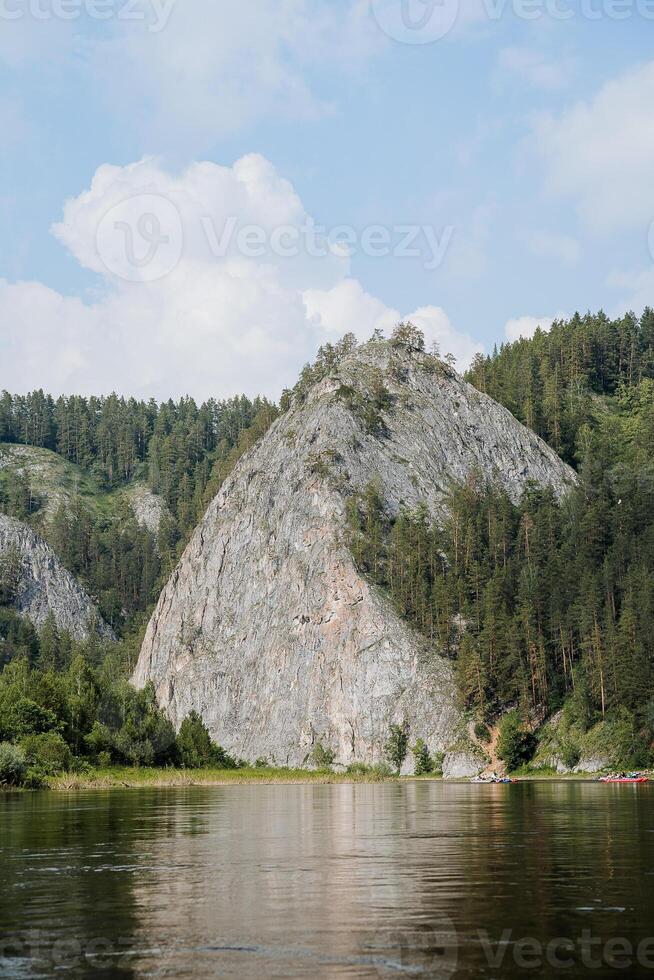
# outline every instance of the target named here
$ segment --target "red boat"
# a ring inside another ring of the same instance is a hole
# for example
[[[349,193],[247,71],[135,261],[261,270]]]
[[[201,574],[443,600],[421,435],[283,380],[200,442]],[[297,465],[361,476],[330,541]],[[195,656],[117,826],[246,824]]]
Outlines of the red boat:
[[[614,776],[607,776],[605,777],[601,777],[600,781],[606,783],[646,783],[650,780],[645,776],[628,776],[624,777]]]

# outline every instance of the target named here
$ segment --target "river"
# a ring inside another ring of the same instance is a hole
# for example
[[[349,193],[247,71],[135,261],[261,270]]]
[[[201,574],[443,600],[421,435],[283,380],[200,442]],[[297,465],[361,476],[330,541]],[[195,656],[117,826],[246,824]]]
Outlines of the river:
[[[70,793],[0,794],[0,976],[15,978],[66,976],[92,977],[257,978],[515,977],[654,976],[654,787],[567,781],[488,786],[417,781],[380,784],[256,785]]]

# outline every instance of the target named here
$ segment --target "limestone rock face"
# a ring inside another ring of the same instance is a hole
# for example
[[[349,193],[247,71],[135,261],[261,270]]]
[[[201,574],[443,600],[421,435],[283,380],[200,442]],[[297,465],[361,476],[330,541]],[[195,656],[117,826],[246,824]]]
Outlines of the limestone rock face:
[[[11,551],[15,551],[20,560],[20,565],[15,599],[12,604],[18,613],[29,619],[37,629],[42,627],[49,613],[53,613],[58,630],[69,632],[76,640],[87,639],[92,628],[103,638],[114,639],[112,631],[102,620],[92,600],[72,574],[65,569],[47,543],[27,525],[0,513],[0,559]]]
[[[125,492],[138,524],[156,537],[160,529],[161,524],[164,519],[170,516],[170,512],[162,497],[152,492],[144,482],[138,482],[131,485]]]
[[[447,779],[476,777],[482,772],[486,765],[485,760],[478,755],[470,751],[454,751],[446,754],[443,765],[443,778]]]
[[[575,481],[572,471],[543,443],[506,411],[429,355],[373,341],[347,356],[332,372],[295,403],[241,461],[210,506],[162,594],[147,631],[134,678],[138,686],[153,680],[160,702],[177,725],[192,708],[200,711],[214,738],[231,753],[252,760],[262,756],[279,764],[303,764],[318,741],[336,752],[337,763],[380,760],[390,723],[407,720],[412,738],[423,737],[432,752],[448,750],[462,726],[451,663],[399,618],[389,602],[358,573],[344,540],[346,497],[376,480],[389,512],[424,502],[436,519],[443,515],[447,488],[478,470],[493,477],[517,500],[529,480],[550,486],[560,495]],[[362,413],[384,391],[378,426]]]

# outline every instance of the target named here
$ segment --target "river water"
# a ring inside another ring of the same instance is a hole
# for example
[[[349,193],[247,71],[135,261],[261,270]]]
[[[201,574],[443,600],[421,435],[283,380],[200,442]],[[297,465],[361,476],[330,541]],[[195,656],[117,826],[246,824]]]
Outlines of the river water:
[[[487,786],[420,781],[382,784],[241,786],[78,793],[0,794],[0,977],[154,977],[317,978],[654,976],[654,786],[607,785],[585,782],[550,782]]]

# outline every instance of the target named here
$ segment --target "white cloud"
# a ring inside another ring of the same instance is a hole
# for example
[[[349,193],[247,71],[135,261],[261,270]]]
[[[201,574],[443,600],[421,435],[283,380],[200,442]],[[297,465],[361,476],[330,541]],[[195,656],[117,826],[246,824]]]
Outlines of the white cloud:
[[[352,330],[363,339],[377,326],[390,329],[401,315],[367,293],[350,275],[349,258],[326,251],[322,256],[307,254],[302,234],[311,221],[292,185],[262,156],[250,155],[225,168],[208,162],[194,164],[180,174],[171,174],[150,158],[125,167],[101,166],[86,191],[65,204],[63,221],[52,230],[82,266],[100,275],[101,290],[88,300],[64,296],[36,282],[0,283],[0,386],[20,391],[40,386],[55,393],[119,392],[164,398],[186,394],[224,397],[238,392],[276,394],[294,381],[303,362],[313,357],[319,344]],[[457,334],[442,309],[426,307],[404,314],[424,328],[429,340],[436,339],[466,364],[478,348],[473,339]],[[295,231],[301,247],[286,257],[270,243],[279,228]],[[243,248],[239,233],[248,227],[265,243],[255,256]]]
[[[430,305],[419,308],[413,313],[407,315],[402,319],[409,319],[424,332],[427,344],[437,343],[443,356],[448,353],[453,354],[457,362],[457,369],[461,371],[468,367],[476,352],[483,352],[483,346],[468,335],[457,332],[446,313],[442,308]]]
[[[538,329],[547,332],[555,321],[564,320],[568,317],[565,313],[558,313],[555,317],[549,316],[540,317],[528,315],[511,319],[506,323],[505,330],[505,335],[510,342],[516,341],[522,338],[527,339],[532,338]]]
[[[351,332],[360,340],[367,340],[376,329],[381,330],[388,336],[399,320],[410,320],[423,331],[428,347],[437,342],[442,354],[451,353],[457,358],[457,365],[461,371],[470,365],[475,353],[483,351],[483,347],[472,338],[455,330],[444,310],[435,306],[425,306],[407,314],[387,307],[381,301],[367,293],[357,280],[345,279],[330,290],[309,290],[304,293],[304,298],[309,318],[333,339],[342,336],[344,332]]]
[[[303,296],[308,316],[312,322],[333,339],[337,339],[347,332],[351,332],[360,340],[368,339],[375,330],[390,331],[401,318],[399,313],[386,307],[384,303],[367,293],[356,279],[347,278],[328,290],[309,289],[305,291]]]
[[[574,200],[582,220],[592,229],[606,232],[642,225],[646,227],[654,216],[654,118],[651,111],[654,101],[654,61],[638,67],[604,85],[591,101],[576,103],[559,116],[545,115],[535,121],[531,144],[544,163],[546,188],[550,194]]]

